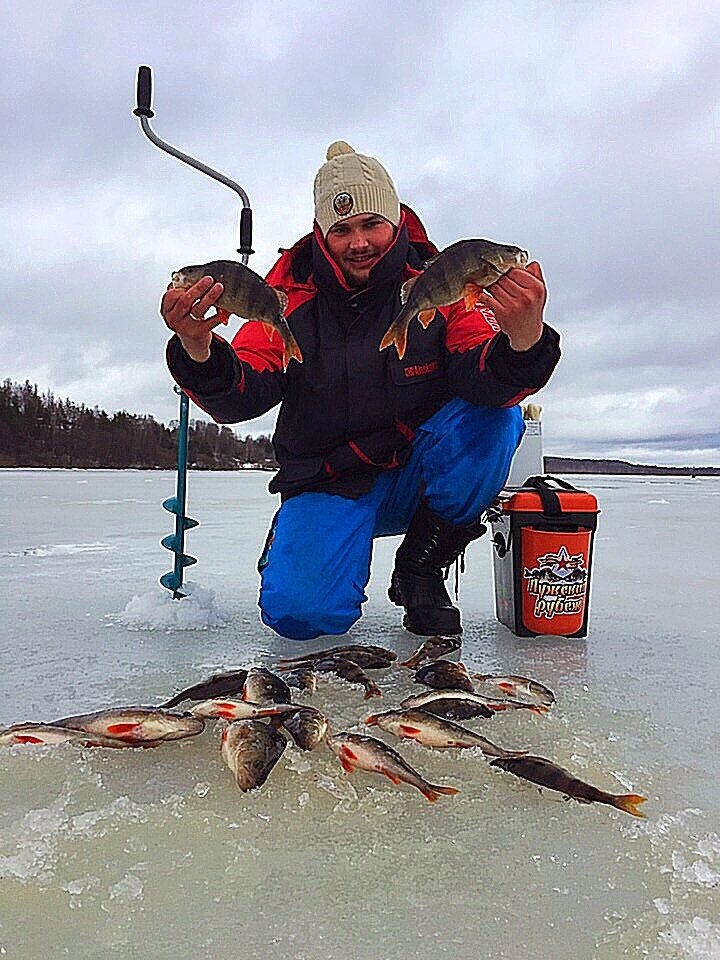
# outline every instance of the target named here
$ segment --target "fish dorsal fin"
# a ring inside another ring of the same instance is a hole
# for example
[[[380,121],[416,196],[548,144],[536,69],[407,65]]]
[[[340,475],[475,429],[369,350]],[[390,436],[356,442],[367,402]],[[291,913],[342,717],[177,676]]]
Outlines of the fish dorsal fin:
[[[282,310],[284,316],[289,300],[288,295],[282,290],[277,288],[273,288],[273,289],[277,296]]]
[[[400,300],[403,305],[407,303],[412,288],[419,276],[419,275],[410,278],[401,285],[400,292]]]

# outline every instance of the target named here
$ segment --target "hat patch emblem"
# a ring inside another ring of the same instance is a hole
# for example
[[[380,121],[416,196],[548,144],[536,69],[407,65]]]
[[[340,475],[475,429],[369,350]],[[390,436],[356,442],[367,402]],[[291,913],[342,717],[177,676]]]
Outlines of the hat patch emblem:
[[[347,216],[352,211],[354,204],[353,196],[346,192],[342,192],[335,196],[333,203],[333,208],[338,216],[343,217]]]

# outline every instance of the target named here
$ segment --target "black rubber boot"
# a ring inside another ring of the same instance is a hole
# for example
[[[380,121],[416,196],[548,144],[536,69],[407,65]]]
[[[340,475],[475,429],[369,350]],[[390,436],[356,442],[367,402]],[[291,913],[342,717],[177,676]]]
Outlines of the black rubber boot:
[[[432,510],[424,499],[420,504],[411,521],[407,532],[397,552],[388,595],[393,603],[405,607],[404,626],[408,631],[421,636],[448,635],[459,635],[462,631],[460,612],[452,603],[445,586],[445,570],[457,559],[469,543],[486,533],[486,526],[478,520],[466,526],[454,525]]]

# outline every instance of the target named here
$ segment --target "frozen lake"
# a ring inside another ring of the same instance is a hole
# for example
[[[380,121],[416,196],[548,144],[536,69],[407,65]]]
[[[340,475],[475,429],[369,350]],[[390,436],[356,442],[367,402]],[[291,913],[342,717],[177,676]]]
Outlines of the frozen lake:
[[[473,753],[432,752],[412,743],[399,750],[428,780],[460,787],[461,793],[429,805],[418,792],[362,772],[347,777],[329,750],[306,755],[289,746],[263,790],[244,796],[221,761],[213,724],[199,738],[140,752],[16,747],[0,750],[0,957],[10,960],[238,957],[269,960],[428,960],[435,957],[582,960],[720,958],[720,708],[718,694],[720,490],[719,479],[577,477],[601,502],[588,640],[516,639],[494,620],[489,538],[471,545],[460,597],[465,626],[462,660],[477,671],[519,673],[539,679],[556,691],[557,705],[546,720],[525,711],[468,724],[506,747],[529,747],[606,790],[647,795],[644,822],[605,806],[573,804],[490,767]],[[167,627],[169,596],[156,582],[172,565],[172,555],[158,545],[174,521],[160,503],[174,492],[174,474],[165,472],[0,470],[0,563],[3,630],[0,639],[0,726],[117,705],[154,703],[220,669],[263,663],[308,648],[276,637],[258,621],[256,563],[276,501],[265,492],[270,473],[190,473],[188,513],[202,524],[187,534],[186,550],[200,560],[186,576],[209,591],[188,623]],[[365,613],[350,641],[379,643],[407,655],[416,645],[385,596],[396,538],[378,543]],[[364,703],[360,689],[325,680],[310,701],[327,712],[336,730],[356,724],[382,702],[388,709],[411,689],[410,672],[398,669],[377,675],[385,700]]]

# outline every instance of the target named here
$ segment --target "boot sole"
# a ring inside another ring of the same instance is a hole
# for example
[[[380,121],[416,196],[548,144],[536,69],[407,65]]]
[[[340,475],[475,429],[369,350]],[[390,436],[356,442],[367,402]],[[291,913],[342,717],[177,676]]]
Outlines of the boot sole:
[[[403,626],[409,632],[419,636],[454,636],[462,634],[462,629],[459,611],[449,610],[440,614],[435,610],[431,619],[428,615],[423,615],[416,621],[411,614],[406,613],[403,619]]]

